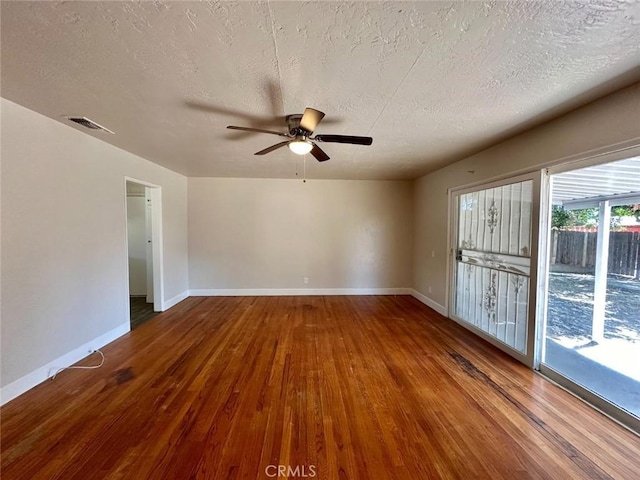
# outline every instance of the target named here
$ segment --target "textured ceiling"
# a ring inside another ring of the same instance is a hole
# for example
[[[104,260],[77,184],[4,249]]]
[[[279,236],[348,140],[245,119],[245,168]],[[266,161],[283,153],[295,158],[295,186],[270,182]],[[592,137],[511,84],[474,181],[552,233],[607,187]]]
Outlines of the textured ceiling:
[[[503,2],[161,2],[2,2],[1,23],[2,96],[64,123],[64,115],[84,115],[116,133],[83,131],[188,176],[276,177],[290,178],[303,169],[302,159],[285,148],[258,158],[253,153],[281,140],[275,136],[226,131],[228,124],[286,130],[282,117],[312,106],[328,114],[316,132],[374,136],[373,147],[322,144],[332,160],[319,164],[308,155],[305,168],[309,178],[410,179],[464,157],[524,129],[640,79],[640,2],[601,1],[515,1]]]

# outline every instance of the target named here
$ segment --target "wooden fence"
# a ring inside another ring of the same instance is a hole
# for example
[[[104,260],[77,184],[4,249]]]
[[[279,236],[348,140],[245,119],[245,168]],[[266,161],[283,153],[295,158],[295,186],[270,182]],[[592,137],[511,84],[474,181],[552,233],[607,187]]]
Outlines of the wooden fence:
[[[551,263],[580,267],[586,269],[595,268],[597,232],[582,232],[558,230],[552,230],[552,248]],[[609,273],[623,275],[640,280],[640,232],[610,232],[608,268]]]

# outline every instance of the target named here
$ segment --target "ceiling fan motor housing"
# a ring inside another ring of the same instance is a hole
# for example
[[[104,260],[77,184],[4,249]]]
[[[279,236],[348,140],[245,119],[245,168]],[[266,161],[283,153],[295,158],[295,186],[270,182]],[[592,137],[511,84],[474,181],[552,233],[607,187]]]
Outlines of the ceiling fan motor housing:
[[[290,115],[287,115],[286,118],[287,125],[290,135],[293,136],[300,134],[300,122],[302,118],[302,114],[294,114]]]

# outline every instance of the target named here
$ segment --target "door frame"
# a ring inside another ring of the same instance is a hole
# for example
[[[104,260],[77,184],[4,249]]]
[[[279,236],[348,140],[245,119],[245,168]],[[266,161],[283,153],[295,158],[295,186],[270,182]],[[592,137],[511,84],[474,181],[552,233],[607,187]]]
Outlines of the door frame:
[[[536,356],[537,325],[536,318],[536,310],[538,290],[538,275],[540,207],[540,187],[543,173],[539,170],[505,177],[448,189],[449,229],[448,238],[449,256],[447,264],[447,303],[446,307],[449,318],[477,335],[529,367],[533,367]],[[529,282],[529,307],[527,317],[527,324],[526,353],[524,354],[512,348],[501,341],[455,315],[456,273],[456,253],[458,236],[458,208],[457,199],[460,195],[528,180],[532,181],[531,239],[530,273]]]
[[[551,235],[550,227],[552,203],[552,176],[556,174],[609,163],[640,155],[640,146],[636,141],[619,148],[613,146],[601,150],[594,154],[575,155],[541,169],[540,207],[539,234],[538,244],[539,248],[537,273],[538,279],[538,301],[536,307],[537,312],[536,343],[532,367],[551,377],[559,383],[558,374],[547,366],[542,365],[546,341],[545,336],[547,321],[549,262]]]
[[[537,327],[536,348],[533,368],[571,394],[585,401],[605,415],[636,434],[640,434],[640,419],[624,410],[598,394],[582,386],[543,362],[546,339],[548,293],[549,264],[551,233],[550,223],[551,218],[553,175],[598,165],[603,165],[636,156],[640,156],[640,146],[636,145],[626,148],[603,153],[596,156],[588,156],[548,167],[543,170],[540,201],[541,215],[539,225],[541,233],[539,243],[540,244],[538,274],[540,280],[537,310]]]
[[[153,248],[154,242],[152,241],[153,237],[152,224],[153,226],[153,207],[155,202],[153,201],[151,193],[152,192],[151,187],[145,187],[144,201],[145,211],[145,238],[148,242],[145,246],[145,256],[147,264],[146,279],[146,288],[147,286],[146,299],[146,303],[154,303],[155,296],[154,287],[154,279],[153,274],[154,270],[153,265]]]
[[[163,311],[164,299],[163,251],[162,232],[162,190],[161,186],[131,177],[125,176],[123,184],[124,188],[124,213],[125,235],[124,242],[127,255],[125,256],[127,295],[127,304],[128,302],[129,282],[128,247],[128,238],[126,194],[126,186],[127,182],[135,183],[145,187],[151,202],[151,238],[153,286],[153,305],[154,311],[159,312]],[[148,208],[146,204],[144,209]]]
[[[532,175],[539,175],[540,187],[537,192],[537,221],[532,227],[532,237],[535,229],[538,240],[532,243],[532,249],[537,246],[535,264],[532,256],[531,271],[536,277],[537,289],[535,295],[536,305],[533,312],[536,317],[533,323],[534,336],[528,338],[528,343],[532,338],[536,342],[530,362],[522,361],[534,370],[538,370],[542,376],[558,385],[569,393],[586,402],[624,427],[637,434],[640,430],[640,420],[595,394],[581,387],[549,367],[541,364],[546,324],[545,315],[547,302],[548,263],[550,230],[549,226],[551,209],[550,184],[550,175],[595,165],[608,163],[634,156],[640,156],[640,138],[635,138],[630,140],[539,163],[534,166],[502,174],[448,189],[448,213],[447,246],[449,247],[446,272],[445,303],[446,316],[450,318],[476,334],[501,350],[506,351],[502,343],[465,322],[457,322],[451,314],[454,274],[453,272],[457,234],[457,209],[455,205],[455,196],[465,189],[476,190],[484,185],[503,184],[523,176]],[[530,289],[534,282],[530,280]]]

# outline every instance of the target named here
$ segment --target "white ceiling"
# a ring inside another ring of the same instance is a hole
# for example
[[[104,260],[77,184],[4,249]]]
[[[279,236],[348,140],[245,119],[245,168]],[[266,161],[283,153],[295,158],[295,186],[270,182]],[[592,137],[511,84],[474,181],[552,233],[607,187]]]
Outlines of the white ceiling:
[[[262,157],[252,153],[282,140],[275,136],[226,131],[227,124],[285,130],[282,115],[302,112],[309,105],[328,114],[315,132],[373,136],[373,146],[321,144],[332,160],[320,164],[308,155],[306,170],[310,178],[411,179],[469,155],[511,135],[640,79],[640,3],[608,0],[567,2],[514,0],[506,2],[189,2],[2,2],[1,23],[2,96],[64,123],[64,115],[86,116],[116,133],[83,131],[188,176],[274,177],[292,178],[302,159],[284,148]]]

